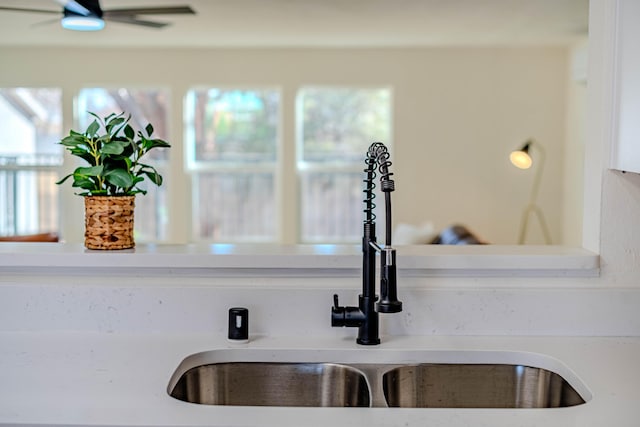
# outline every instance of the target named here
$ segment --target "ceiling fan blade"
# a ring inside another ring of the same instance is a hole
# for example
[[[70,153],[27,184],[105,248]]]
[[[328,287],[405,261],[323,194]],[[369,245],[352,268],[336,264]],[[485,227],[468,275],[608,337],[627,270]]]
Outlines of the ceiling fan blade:
[[[38,9],[19,8],[9,7],[4,7],[0,6],[0,10],[10,11],[23,12],[41,13],[46,14],[61,14],[61,12],[59,11],[54,11]]]
[[[42,26],[50,25],[55,23],[59,23],[60,22],[60,18],[56,18],[54,19],[46,19],[48,20],[38,22],[31,25],[31,28],[36,28]]]
[[[130,8],[112,9],[104,10],[104,16],[127,15],[150,15],[173,14],[195,14],[195,12],[190,6],[175,6],[171,7],[152,7]]]
[[[85,16],[92,16],[96,15],[106,20],[116,22],[153,28],[162,28],[170,25],[169,23],[139,19],[137,15],[164,15],[195,14],[196,12],[189,6],[148,7],[126,8],[112,9],[104,11],[100,10],[99,0],[53,0],[57,3],[64,7],[64,12],[47,10],[9,7],[0,6],[0,10],[22,12],[49,14],[65,14],[69,12]],[[96,7],[95,12],[87,8],[92,7]]]
[[[116,22],[135,25],[148,27],[155,28],[162,28],[169,25],[169,23],[137,19],[135,16],[128,16],[124,15],[120,16],[119,15],[111,16],[107,16],[105,13],[104,19],[111,22]]]

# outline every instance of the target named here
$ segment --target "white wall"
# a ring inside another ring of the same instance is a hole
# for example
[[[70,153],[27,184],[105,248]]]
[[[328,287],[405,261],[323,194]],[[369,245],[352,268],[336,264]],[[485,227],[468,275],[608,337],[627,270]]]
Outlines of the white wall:
[[[602,274],[611,286],[625,286],[640,287],[640,174],[609,170],[604,173],[603,188],[601,234],[601,264]]]
[[[567,111],[569,52],[562,48],[485,48],[339,49],[217,49],[80,49],[0,48],[0,86],[56,86],[64,89],[65,130],[71,127],[72,96],[83,86],[100,85],[161,86],[170,88],[172,94],[171,141],[174,145],[171,155],[182,159],[181,107],[183,95],[189,87],[199,85],[276,85],[283,90],[283,157],[292,163],[295,131],[293,116],[296,89],[305,84],[392,86],[394,93],[394,137],[392,153],[397,190],[394,194],[395,222],[421,223],[430,219],[438,230],[457,222],[466,224],[482,238],[492,243],[515,243],[522,210],[529,197],[532,174],[515,169],[508,163],[507,154],[531,136],[546,146],[547,162],[540,197],[555,243],[562,243],[562,226],[564,219],[563,191],[564,146],[567,135]],[[172,223],[180,224],[170,237],[175,242],[186,242],[190,215],[175,208],[188,206],[189,181],[180,170],[173,170],[166,178],[172,180]],[[296,187],[291,166],[284,166],[282,198],[285,210],[281,223],[281,240],[285,243],[295,243]],[[64,237],[69,241],[82,241],[82,202],[68,189],[63,194],[67,221],[63,226]],[[530,243],[543,242],[533,226]],[[579,190],[582,182],[572,182]]]

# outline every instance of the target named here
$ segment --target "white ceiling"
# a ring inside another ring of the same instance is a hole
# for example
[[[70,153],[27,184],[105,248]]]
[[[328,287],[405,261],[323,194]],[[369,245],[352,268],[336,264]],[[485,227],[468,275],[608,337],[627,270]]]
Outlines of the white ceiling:
[[[102,9],[142,6],[190,5],[198,14],[194,16],[147,16],[143,18],[170,21],[172,25],[163,29],[142,28],[118,23],[107,23],[105,30],[95,33],[82,33],[63,30],[52,15],[0,11],[0,45],[111,46],[169,46],[216,47],[249,46],[257,47],[362,46],[517,45],[561,45],[570,44],[586,38],[588,18],[588,0],[101,0]],[[61,10],[61,6],[52,0],[0,0],[0,6]]]

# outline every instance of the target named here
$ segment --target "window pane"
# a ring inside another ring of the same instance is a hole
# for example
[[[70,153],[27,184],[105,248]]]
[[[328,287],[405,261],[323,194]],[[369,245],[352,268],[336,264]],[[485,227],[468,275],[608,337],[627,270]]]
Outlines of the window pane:
[[[275,197],[275,177],[280,119],[280,92],[272,89],[232,89],[207,88],[192,90],[187,95],[185,114],[189,166],[193,177],[194,235],[197,239],[221,242],[263,241],[275,241],[278,221]]]
[[[361,162],[370,144],[375,141],[388,142],[390,138],[390,91],[385,89],[330,88],[304,88],[299,95],[299,107],[302,135],[300,159],[305,162],[336,163]]]
[[[279,121],[280,95],[278,91],[268,89],[258,90],[223,89],[211,88],[190,91],[187,98],[188,118],[193,133],[190,138],[192,153],[191,160],[197,162],[262,163],[276,161],[276,155]]]
[[[389,89],[333,88],[306,88],[300,91],[298,98],[298,162],[297,166],[300,183],[300,200],[301,224],[300,239],[304,242],[358,242],[362,235],[364,174],[366,153],[372,142],[379,141],[389,145],[391,133],[391,95]],[[379,240],[382,240],[384,229],[384,200],[377,194],[375,213]]]
[[[33,234],[37,233],[54,232],[58,231],[58,188],[55,184],[58,177],[58,169],[62,162],[62,148],[57,142],[62,138],[62,122],[61,89],[49,88],[0,88],[0,235]]]
[[[311,172],[301,174],[302,231],[303,229],[302,241],[307,242],[358,242],[362,232],[363,211],[362,175],[358,173],[337,173]]]
[[[131,115],[130,123],[136,130],[143,129],[150,122],[154,128],[154,137],[168,140],[168,127],[169,119],[168,112],[169,94],[167,90],[158,89],[102,88],[86,88],[81,90],[78,100],[78,117],[79,129],[74,129],[81,132],[95,119],[86,112],[90,111],[96,113],[99,117],[104,117],[112,113],[118,114],[124,112]],[[146,195],[140,195],[136,196],[135,225],[135,239],[141,241],[161,241],[167,239],[168,215],[167,195],[170,185],[170,181],[166,179],[170,150],[162,149],[154,149],[145,156],[144,162],[153,165],[165,179],[161,187],[156,186],[147,180],[139,187],[148,191]]]
[[[195,175],[197,189],[195,193],[198,217],[196,223],[196,233],[199,238],[213,240],[219,242],[254,241],[269,241],[274,239],[277,219],[276,214],[274,191],[274,179],[272,173],[244,173],[240,172],[220,173],[199,173]]]

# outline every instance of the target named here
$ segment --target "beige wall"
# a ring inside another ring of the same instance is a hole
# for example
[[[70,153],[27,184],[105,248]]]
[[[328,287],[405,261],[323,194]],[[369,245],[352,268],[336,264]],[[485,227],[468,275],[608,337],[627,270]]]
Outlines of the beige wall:
[[[417,224],[432,220],[437,230],[457,222],[466,224],[481,237],[493,243],[515,243],[522,210],[529,197],[532,173],[517,170],[508,163],[508,153],[531,136],[547,147],[547,161],[540,197],[555,243],[562,243],[562,225],[569,210],[562,202],[570,188],[564,187],[565,141],[572,138],[567,128],[574,123],[568,119],[569,51],[563,48],[315,49],[167,49],[22,49],[0,48],[0,86],[58,86],[64,88],[65,128],[71,127],[72,96],[83,86],[101,85],[160,86],[170,88],[172,95],[171,141],[175,145],[171,155],[182,157],[181,105],[183,95],[191,85],[267,85],[280,87],[283,92],[283,158],[294,162],[295,130],[293,119],[296,89],[304,85],[383,85],[393,88],[394,111],[394,138],[392,152],[397,191],[394,195],[394,221]],[[296,188],[291,165],[282,168],[283,184],[280,196],[285,209],[281,225],[281,240],[287,244],[295,241]],[[181,224],[170,237],[176,242],[186,241],[190,215],[175,208],[187,206],[189,182],[179,169],[170,173],[173,195],[173,223]],[[67,239],[80,241],[81,202],[67,190],[62,193],[71,211],[63,230]],[[533,224],[530,243],[541,243],[537,227]],[[570,182],[579,191],[582,182]],[[582,206],[577,201],[576,214],[580,214]]]

